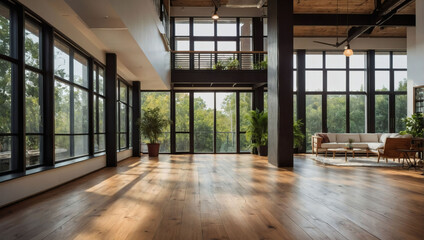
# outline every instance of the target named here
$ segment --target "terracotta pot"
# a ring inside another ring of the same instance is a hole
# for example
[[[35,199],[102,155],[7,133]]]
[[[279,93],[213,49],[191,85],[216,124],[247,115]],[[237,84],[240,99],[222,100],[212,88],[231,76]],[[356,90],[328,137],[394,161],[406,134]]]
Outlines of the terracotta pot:
[[[259,146],[258,148],[258,152],[260,156],[267,156],[268,154],[268,146]]]
[[[160,147],[160,143],[156,143],[152,144],[147,144],[149,157],[158,157]]]

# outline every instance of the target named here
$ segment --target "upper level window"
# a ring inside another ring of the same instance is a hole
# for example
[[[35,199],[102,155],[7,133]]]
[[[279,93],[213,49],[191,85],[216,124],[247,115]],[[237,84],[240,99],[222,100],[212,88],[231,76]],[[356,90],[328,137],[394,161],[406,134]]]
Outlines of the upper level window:
[[[10,48],[11,42],[11,35],[10,26],[11,28],[10,19],[10,9],[5,6],[2,4],[0,4],[0,31],[2,35],[0,39],[0,54],[8,55],[9,57],[11,50],[10,52],[11,46]]]
[[[375,54],[375,68],[378,69],[386,69],[390,68],[390,54],[386,52],[379,52]]]
[[[253,34],[252,22],[252,18],[240,18],[240,26],[239,33],[240,31],[240,36],[252,36]]]
[[[217,36],[237,36],[237,22],[236,18],[230,18],[226,19],[221,19],[218,21],[217,22]]]
[[[66,80],[69,80],[70,72],[69,68],[70,62],[70,57],[69,53],[70,51],[69,47],[64,44],[56,39],[55,38],[54,45],[54,75]]]
[[[213,36],[215,35],[214,26],[214,20],[205,18],[204,19],[200,18],[196,18],[195,20],[194,18],[194,36]]]
[[[176,18],[175,21],[175,36],[189,36],[190,34],[190,22],[188,18]]]
[[[26,64],[36,68],[40,68],[41,66],[41,49],[40,45],[41,33],[41,27],[29,21],[25,21],[25,62]]]

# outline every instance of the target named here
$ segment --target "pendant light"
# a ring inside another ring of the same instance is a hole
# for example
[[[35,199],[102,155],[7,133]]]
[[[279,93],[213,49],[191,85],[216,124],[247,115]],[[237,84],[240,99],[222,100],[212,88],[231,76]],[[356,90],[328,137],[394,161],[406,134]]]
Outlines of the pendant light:
[[[218,9],[217,6],[215,6],[215,10],[213,15],[210,17],[214,20],[218,20],[219,19],[219,15],[217,13]]]
[[[347,57],[349,57],[353,55],[354,53],[350,46],[349,37],[349,3],[348,5],[349,1],[350,0],[347,0],[347,27],[348,31],[347,36],[347,46],[346,44],[345,49],[343,54]]]

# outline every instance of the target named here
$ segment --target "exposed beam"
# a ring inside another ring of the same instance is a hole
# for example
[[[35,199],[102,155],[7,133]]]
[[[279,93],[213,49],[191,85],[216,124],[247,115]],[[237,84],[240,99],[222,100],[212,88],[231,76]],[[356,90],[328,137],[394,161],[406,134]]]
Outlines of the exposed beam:
[[[397,15],[393,16],[382,24],[378,24],[375,20],[375,15],[369,14],[350,14],[348,15],[344,14],[339,15],[338,25],[343,26],[347,26],[348,24],[351,26],[370,26],[368,27],[377,26],[415,26],[415,15]],[[336,26],[337,20],[337,14],[294,14],[294,25],[299,26]],[[349,22],[346,20],[349,19]]]

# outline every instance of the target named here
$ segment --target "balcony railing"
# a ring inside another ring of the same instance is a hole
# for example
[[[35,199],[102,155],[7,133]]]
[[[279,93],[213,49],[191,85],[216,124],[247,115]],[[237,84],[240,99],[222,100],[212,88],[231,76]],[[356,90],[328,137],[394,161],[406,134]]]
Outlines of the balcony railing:
[[[172,68],[175,70],[263,70],[267,69],[267,52],[259,51],[172,51]]]

